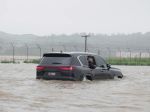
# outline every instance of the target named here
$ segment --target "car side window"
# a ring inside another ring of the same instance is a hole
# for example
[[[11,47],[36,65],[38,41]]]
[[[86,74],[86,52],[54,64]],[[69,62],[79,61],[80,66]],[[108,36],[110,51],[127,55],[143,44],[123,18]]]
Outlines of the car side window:
[[[105,68],[107,67],[106,63],[103,58],[102,58],[99,56],[95,56],[97,66]]]
[[[93,65],[96,65],[96,61],[94,57],[95,56],[87,56],[87,58],[88,62],[92,62]]]
[[[72,65],[78,66],[82,66],[81,65],[79,61],[76,57],[73,57],[72,60]]]
[[[86,66],[88,66],[88,62],[87,61],[86,56],[79,56],[79,59],[82,64]]]
[[[87,56],[88,64],[89,68],[94,69],[96,68],[96,61],[94,57],[95,56]]]

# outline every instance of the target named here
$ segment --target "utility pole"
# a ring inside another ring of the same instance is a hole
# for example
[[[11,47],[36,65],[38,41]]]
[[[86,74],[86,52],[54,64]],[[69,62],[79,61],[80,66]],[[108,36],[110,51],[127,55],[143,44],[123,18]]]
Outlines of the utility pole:
[[[84,52],[87,52],[87,38],[91,36],[90,33],[88,34],[80,34],[82,35],[80,36],[85,38],[85,47]]]

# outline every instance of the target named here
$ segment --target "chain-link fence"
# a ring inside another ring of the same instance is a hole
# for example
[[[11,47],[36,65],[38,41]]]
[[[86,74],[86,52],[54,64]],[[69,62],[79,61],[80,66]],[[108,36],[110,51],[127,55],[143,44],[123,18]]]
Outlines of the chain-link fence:
[[[59,51],[66,52],[84,52],[84,45],[68,45],[60,43],[53,45],[46,45],[48,46],[37,44],[27,44],[29,43],[22,44],[8,43],[0,47],[0,61],[10,61],[12,62],[27,61],[35,59],[39,59],[41,58],[43,53],[54,52],[61,52]],[[125,60],[131,63],[133,60],[136,61],[137,64],[142,63],[143,59],[147,59],[144,61],[150,61],[150,49],[140,49],[122,48],[117,48],[105,47],[107,48],[100,47],[102,48],[96,47],[88,46],[87,51],[90,52],[95,53],[102,56],[103,57],[110,63],[112,63],[112,60],[117,60],[120,64]]]

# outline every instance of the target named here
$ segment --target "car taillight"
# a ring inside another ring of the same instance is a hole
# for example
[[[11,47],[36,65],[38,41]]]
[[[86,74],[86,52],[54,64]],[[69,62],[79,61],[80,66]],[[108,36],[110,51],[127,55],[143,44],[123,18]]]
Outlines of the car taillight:
[[[41,66],[37,66],[36,69],[37,71],[41,71],[45,69],[45,67]]]
[[[73,69],[73,67],[71,66],[63,66],[59,67],[59,69],[67,71],[72,71]]]

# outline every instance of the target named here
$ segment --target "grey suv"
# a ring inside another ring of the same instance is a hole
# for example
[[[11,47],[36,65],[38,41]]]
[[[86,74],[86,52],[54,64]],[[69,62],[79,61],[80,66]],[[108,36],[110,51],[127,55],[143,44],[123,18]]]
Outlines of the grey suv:
[[[78,52],[70,52],[68,53],[47,53],[43,54],[43,58],[42,58],[40,63],[36,68],[36,79],[40,79],[57,80],[68,80],[81,81],[84,79],[92,80],[101,79],[113,79],[115,76],[119,78],[122,78],[123,76],[120,70],[112,67],[108,64],[106,62],[103,58],[98,55],[92,53],[88,53],[82,52],[84,53]]]

